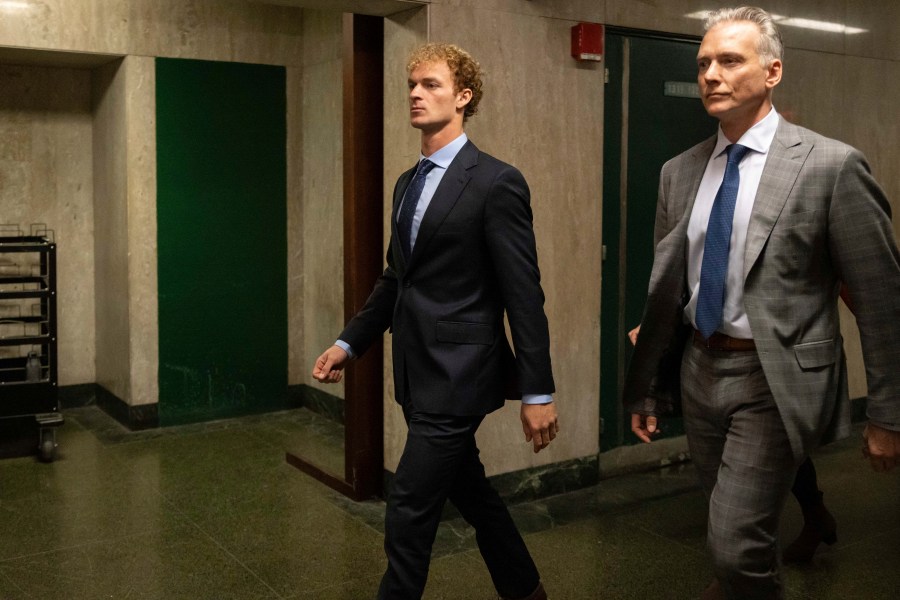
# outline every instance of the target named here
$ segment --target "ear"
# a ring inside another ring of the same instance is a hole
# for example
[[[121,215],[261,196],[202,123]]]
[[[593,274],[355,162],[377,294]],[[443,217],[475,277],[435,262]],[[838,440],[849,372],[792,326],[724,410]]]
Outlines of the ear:
[[[457,110],[461,110],[471,101],[473,94],[470,88],[466,88],[457,93],[456,106]]]
[[[782,61],[775,58],[769,65],[766,70],[766,87],[771,90],[778,85],[782,77]]]

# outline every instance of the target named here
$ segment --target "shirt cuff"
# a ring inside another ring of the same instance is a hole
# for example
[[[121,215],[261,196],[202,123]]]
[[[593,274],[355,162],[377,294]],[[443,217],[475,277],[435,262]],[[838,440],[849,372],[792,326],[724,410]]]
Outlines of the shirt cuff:
[[[352,349],[349,344],[348,344],[342,340],[338,339],[334,344],[344,350],[348,355],[350,359],[355,359],[356,355]]]
[[[522,401],[523,404],[547,404],[553,402],[552,396],[549,394],[523,394]]]

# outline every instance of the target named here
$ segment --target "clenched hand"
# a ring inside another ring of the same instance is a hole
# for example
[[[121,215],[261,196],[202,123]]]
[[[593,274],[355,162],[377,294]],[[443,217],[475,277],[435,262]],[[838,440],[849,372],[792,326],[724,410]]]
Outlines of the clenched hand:
[[[555,404],[551,402],[547,404],[528,404],[522,403],[520,415],[526,442],[532,442],[535,454],[547,447],[558,434],[559,430],[558,419]]]

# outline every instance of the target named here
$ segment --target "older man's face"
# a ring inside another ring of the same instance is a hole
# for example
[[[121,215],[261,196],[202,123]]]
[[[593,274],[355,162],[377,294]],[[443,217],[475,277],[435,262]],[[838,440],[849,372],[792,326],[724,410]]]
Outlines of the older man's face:
[[[757,45],[760,34],[758,27],[753,23],[745,21],[720,23],[709,30],[704,37],[697,56],[699,86],[703,104],[709,114],[724,123],[743,121],[754,122],[765,116],[769,109],[769,92],[781,79],[781,62],[777,59],[767,66],[762,65],[757,49]]]

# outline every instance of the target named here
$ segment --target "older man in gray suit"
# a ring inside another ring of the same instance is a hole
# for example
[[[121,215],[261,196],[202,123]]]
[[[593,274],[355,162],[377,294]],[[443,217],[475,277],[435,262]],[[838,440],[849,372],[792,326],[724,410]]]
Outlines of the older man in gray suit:
[[[849,433],[846,373],[837,305],[840,282],[845,281],[855,302],[869,390],[865,451],[876,471],[890,470],[897,464],[900,451],[900,259],[891,224],[890,207],[860,151],[787,122],[772,108],[771,93],[782,77],[782,41],[771,17],[761,9],[744,7],[711,13],[698,55],[698,81],[705,110],[721,122],[717,135],[669,161],[662,169],[655,229],[656,252],[641,330],[625,384],[624,403],[632,415],[632,431],[648,443],[657,429],[657,418],[680,401],[691,454],[709,499],[708,539],[716,580],[702,595],[707,598],[782,598],[776,535],[781,508],[800,462],[817,444]]]

